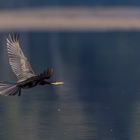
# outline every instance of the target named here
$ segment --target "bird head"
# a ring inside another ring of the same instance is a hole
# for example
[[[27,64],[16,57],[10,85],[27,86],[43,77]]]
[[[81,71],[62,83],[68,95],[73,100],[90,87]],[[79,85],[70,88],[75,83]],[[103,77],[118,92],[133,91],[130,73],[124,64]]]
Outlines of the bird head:
[[[51,68],[47,68],[49,69],[44,70],[43,74],[45,79],[50,79],[50,78],[53,74],[53,69]],[[49,82],[50,84],[55,85],[61,85],[65,83],[60,81],[56,81],[54,82]]]

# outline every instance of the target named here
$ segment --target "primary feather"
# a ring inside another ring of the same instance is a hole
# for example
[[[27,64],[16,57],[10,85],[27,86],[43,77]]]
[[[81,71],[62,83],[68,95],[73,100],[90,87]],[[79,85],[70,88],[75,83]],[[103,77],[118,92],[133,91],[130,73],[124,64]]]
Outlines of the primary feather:
[[[18,80],[18,82],[24,81],[25,80],[31,77],[35,76],[35,74],[32,68],[31,67],[31,66],[27,59],[24,55],[24,54],[21,49],[20,47],[19,40],[19,35],[17,34],[9,34],[9,37],[7,39],[7,49],[9,58],[9,62],[13,71],[15,74]]]

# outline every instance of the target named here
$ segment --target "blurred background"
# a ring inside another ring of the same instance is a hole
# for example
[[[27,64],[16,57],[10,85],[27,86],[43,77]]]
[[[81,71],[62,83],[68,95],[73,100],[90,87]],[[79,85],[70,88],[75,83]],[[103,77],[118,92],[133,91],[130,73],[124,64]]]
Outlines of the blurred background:
[[[120,140],[139,140],[140,134],[140,57],[140,8],[139,10],[140,1],[136,0],[70,0],[72,1],[64,0],[6,0],[0,2],[0,81],[16,82],[16,79],[8,63],[8,59],[6,49],[6,38],[10,32],[20,32],[20,44],[25,54],[28,58],[35,72],[39,75],[46,67],[54,67],[54,75],[52,80],[64,81],[65,84],[61,86],[40,86],[27,90],[22,90],[22,97],[0,97],[0,140],[10,140],[11,138],[15,140],[23,140],[27,139],[34,140]]]

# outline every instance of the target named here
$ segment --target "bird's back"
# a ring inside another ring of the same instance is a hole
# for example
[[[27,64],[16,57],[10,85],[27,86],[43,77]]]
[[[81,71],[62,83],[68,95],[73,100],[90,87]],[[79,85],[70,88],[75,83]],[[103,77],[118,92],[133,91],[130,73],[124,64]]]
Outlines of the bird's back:
[[[39,76],[34,76],[32,77],[27,79],[27,80],[20,82],[17,83],[18,86],[22,88],[30,88],[36,86],[39,82]]]

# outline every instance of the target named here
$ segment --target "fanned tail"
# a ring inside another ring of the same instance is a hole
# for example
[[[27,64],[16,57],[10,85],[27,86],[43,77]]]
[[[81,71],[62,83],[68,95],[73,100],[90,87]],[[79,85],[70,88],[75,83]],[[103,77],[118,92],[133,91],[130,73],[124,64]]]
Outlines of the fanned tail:
[[[20,96],[20,89],[16,84],[12,84],[4,82],[0,82],[0,95],[5,96],[13,96],[19,93]]]

